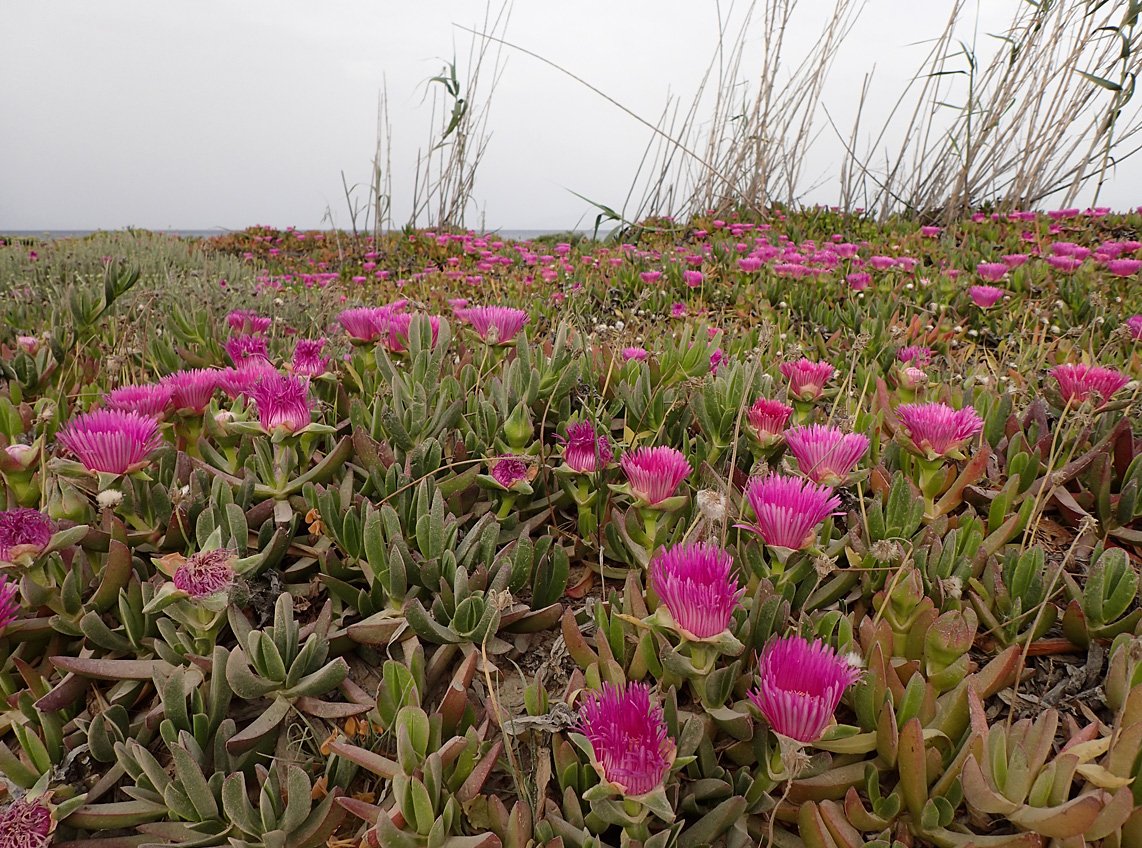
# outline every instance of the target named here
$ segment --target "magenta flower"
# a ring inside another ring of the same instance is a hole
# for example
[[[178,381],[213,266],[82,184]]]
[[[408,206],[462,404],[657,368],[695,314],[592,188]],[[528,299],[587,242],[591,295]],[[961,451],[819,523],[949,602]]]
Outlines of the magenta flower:
[[[981,263],[977,265],[977,271],[982,279],[990,283],[999,282],[1005,277],[1009,269],[1006,263]]]
[[[733,557],[719,547],[701,542],[695,542],[661,549],[649,565],[650,584],[670,613],[680,635],[689,640],[709,639],[723,633],[729,626],[733,611],[739,604],[745,589],[739,588],[733,574]]]
[[[601,694],[588,693],[579,714],[579,727],[590,743],[592,751],[592,764],[602,779],[616,787],[623,795],[636,797],[647,794],[661,786],[676,755],[676,746],[668,734],[661,707],[651,705],[648,685],[639,683],[627,683],[621,689],[605,682]]]
[[[855,272],[847,275],[845,279],[852,291],[862,291],[868,288],[872,280],[871,275],[865,272]]]
[[[785,432],[786,444],[796,459],[801,472],[814,482],[833,486],[842,485],[869,448],[870,440],[866,435],[853,433],[845,434],[839,429],[830,425],[811,424],[791,428]]]
[[[385,320],[384,326],[388,330],[382,333],[381,340],[390,351],[398,353],[406,352],[407,348],[410,327],[414,315],[410,313],[394,313]],[[438,339],[440,324],[440,316],[428,316],[429,323],[431,328],[431,345],[435,346]]]
[[[749,692],[749,697],[776,733],[804,744],[810,743],[820,738],[831,721],[845,689],[859,679],[860,672],[823,642],[810,642],[795,634],[769,641],[759,657],[759,683],[757,689]]]
[[[5,848],[46,848],[51,843],[54,826],[49,808],[37,800],[16,800],[0,813],[0,847]]]
[[[295,346],[291,367],[294,374],[307,377],[317,377],[327,372],[330,364],[330,357],[322,357],[321,353],[327,341],[324,337],[319,339],[298,339]]]
[[[957,452],[982,431],[984,423],[980,415],[970,406],[958,410],[939,402],[919,404],[900,404],[895,412],[909,439],[919,454],[931,460],[944,457]]]
[[[177,589],[187,592],[193,599],[201,599],[229,589],[233,585],[235,577],[233,566],[236,557],[234,552],[228,549],[222,548],[214,550],[199,552],[186,559],[175,571],[172,579]]]
[[[897,357],[901,363],[909,364],[921,368],[931,360],[932,352],[930,348],[925,346],[908,346],[898,350]]]
[[[261,427],[271,433],[279,428],[288,432],[295,432],[309,424],[313,403],[309,395],[309,379],[296,376],[284,376],[274,370],[265,373],[257,383],[248,393],[257,406]]]
[[[189,369],[171,373],[161,380],[161,384],[173,388],[172,401],[175,411],[201,414],[209,404],[218,386],[219,371],[212,369]]]
[[[17,583],[8,581],[7,575],[1,575],[0,580],[0,633],[17,618],[20,610],[19,595],[19,587]]]
[[[249,396],[256,385],[268,374],[276,374],[277,370],[267,362],[262,365],[243,369],[233,368],[223,369],[217,372],[217,385],[231,400],[235,400],[244,395]]]
[[[626,347],[621,350],[621,354],[624,360],[629,361],[631,360],[646,361],[649,355],[647,351],[641,347]]]
[[[1108,261],[1106,264],[1107,269],[1115,276],[1124,278],[1132,276],[1137,273],[1142,266],[1142,260],[1126,258],[1118,258]]]
[[[687,314],[686,305],[680,302],[676,302],[672,304],[671,311],[671,316],[675,318],[682,318]]]
[[[760,398],[747,411],[747,418],[753,435],[763,447],[770,447],[781,440],[787,420],[793,412],[792,408],[778,401]]]
[[[41,344],[40,340],[36,336],[22,335],[17,335],[16,340],[17,346],[23,351],[33,356],[38,352]]]
[[[587,420],[568,424],[566,430],[566,444],[564,450],[564,460],[571,469],[578,473],[591,474],[612,463],[614,458],[609,439],[604,435],[596,435],[595,425]]]
[[[471,324],[482,340],[489,344],[509,344],[529,320],[527,311],[501,306],[469,307],[458,312],[457,316]]]
[[[629,481],[630,490],[636,499],[650,506],[654,506],[673,496],[679,485],[692,472],[689,462],[681,452],[671,447],[660,446],[639,448],[625,453],[620,460],[620,464]]]
[[[396,311],[392,305],[378,307],[362,307],[343,310],[337,317],[338,321],[354,342],[374,342],[388,329],[383,324],[390,315]]]
[[[1051,369],[1048,373],[1057,380],[1062,398],[1065,403],[1079,404],[1087,400],[1094,394],[1104,403],[1129,382],[1129,377],[1111,368],[1081,364],[1064,364]]]
[[[77,416],[70,420],[58,437],[60,445],[75,455],[88,471],[124,474],[144,468],[148,454],[162,443],[158,422],[154,419],[134,412],[124,412],[117,410],[98,410]]]
[[[12,562],[26,554],[37,555],[47,547],[55,528],[51,519],[37,510],[29,508],[17,508],[12,510],[0,512],[0,561]]]
[[[746,489],[746,495],[756,517],[756,524],[743,526],[759,535],[766,544],[772,547],[800,550],[812,546],[816,541],[816,528],[824,519],[838,510],[841,503],[830,487],[820,486],[808,480],[772,472],[768,476],[751,478]]]
[[[528,473],[527,465],[521,457],[513,455],[502,455],[490,464],[490,474],[494,480],[506,489],[510,489],[515,484],[521,481],[526,481]]]
[[[1134,341],[1142,341],[1142,315],[1134,315],[1125,321],[1124,325]]]
[[[128,412],[133,411],[146,416],[161,418],[167,411],[171,404],[174,394],[173,386],[160,384],[144,384],[123,386],[112,391],[103,396],[103,404],[108,408]]]
[[[795,362],[783,362],[779,367],[780,372],[789,380],[789,390],[791,398],[802,401],[813,401],[821,397],[825,385],[832,377],[836,369],[828,363],[820,362],[813,362],[805,357]]]
[[[269,362],[266,340],[259,336],[245,334],[233,336],[225,342],[225,350],[236,368],[243,369],[258,367]]]
[[[969,287],[968,293],[975,304],[981,308],[986,309],[994,306],[1004,294],[1004,290],[992,286],[982,285],[978,285]]]
[[[271,326],[272,318],[261,316],[251,310],[234,310],[228,314],[227,321],[231,329],[238,333],[250,334],[255,333],[263,333]]]
[[[647,271],[639,273],[640,279],[645,283],[649,285],[658,282],[662,276],[662,271]]]
[[[687,270],[683,272],[684,280],[687,286],[693,288],[700,287],[705,276],[699,271],[693,270]]]

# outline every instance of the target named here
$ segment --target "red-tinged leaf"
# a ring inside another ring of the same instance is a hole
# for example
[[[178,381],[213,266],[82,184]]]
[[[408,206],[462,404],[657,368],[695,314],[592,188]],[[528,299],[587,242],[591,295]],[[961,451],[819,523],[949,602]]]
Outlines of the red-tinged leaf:
[[[815,803],[808,802],[801,805],[798,810],[798,831],[801,838],[807,848],[838,848],[827,830]]]
[[[162,660],[124,660],[55,656],[50,658],[56,668],[88,678],[104,680],[151,680],[157,671],[169,676],[174,667]]]
[[[370,708],[375,705],[375,699],[369,696],[367,692],[351,680],[349,677],[342,681],[341,688],[342,692],[352,703],[364,705]]]
[[[328,745],[329,750],[380,776],[391,780],[401,771],[400,766],[394,761],[368,750],[355,745],[338,741],[330,741]]]
[[[74,673],[67,673],[64,677],[51,691],[35,702],[36,709],[45,713],[57,712],[70,706],[78,701],[83,699],[90,685],[90,679]]]
[[[469,801],[476,797],[479,793],[495,766],[503,747],[503,741],[499,740],[493,744],[490,750],[484,755],[456,794],[457,800],[462,803]]]
[[[158,804],[148,801],[137,801],[117,802],[82,806],[61,822],[67,826],[88,830],[102,830],[134,827],[143,823],[157,821],[169,814],[165,804]]]
[[[375,704],[363,704],[330,702],[306,696],[300,696],[295,703],[298,709],[306,713],[320,718],[331,719],[345,718],[362,714],[373,708]]]
[[[283,698],[276,698],[268,708],[249,725],[237,733],[226,742],[227,751],[232,754],[241,754],[255,747],[261,739],[278,727],[288,714],[291,708],[290,702]]]
[[[382,808],[351,797],[343,796],[337,798],[337,803],[351,814],[356,816],[371,825],[375,825],[379,819],[385,812]]]
[[[995,791],[988,783],[975,757],[971,756],[965,761],[961,774],[964,796],[968,804],[977,811],[997,815],[1009,815],[1021,806]]]
[[[915,822],[920,820],[924,805],[928,798],[928,775],[922,725],[917,717],[912,717],[900,729],[897,753],[897,768],[900,775],[900,786],[906,806]]]
[[[1048,838],[1061,839],[1080,836],[1093,825],[1104,805],[1097,794],[1086,794],[1058,806],[1047,808],[1036,808],[1025,805],[1006,815],[1009,820],[1021,829],[1033,832]]]

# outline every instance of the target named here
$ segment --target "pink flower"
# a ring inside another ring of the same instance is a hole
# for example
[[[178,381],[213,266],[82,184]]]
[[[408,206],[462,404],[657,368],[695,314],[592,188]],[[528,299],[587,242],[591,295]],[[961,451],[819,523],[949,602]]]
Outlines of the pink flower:
[[[601,694],[588,693],[579,714],[579,727],[590,743],[592,751],[592,763],[601,777],[627,796],[642,796],[658,788],[662,783],[676,755],[676,746],[669,737],[661,708],[650,704],[649,686],[639,683],[627,683],[621,689],[604,682]]]
[[[749,273],[753,273],[759,271],[763,265],[763,261],[760,257],[754,256],[747,256],[739,259],[737,264],[742,272]]]
[[[0,847],[5,848],[46,848],[52,842],[52,833],[54,826],[49,808],[37,800],[15,800],[0,813]]]
[[[227,321],[232,330],[238,333],[248,334],[253,333],[263,333],[271,326],[272,318],[261,316],[251,310],[234,310],[228,314]]]
[[[661,549],[649,565],[650,584],[670,613],[680,635],[687,639],[710,639],[726,630],[745,590],[739,587],[733,575],[733,557],[719,547],[701,542],[694,542]]]
[[[939,226],[924,226],[920,228],[921,235],[930,238],[939,236],[942,230]]]
[[[1027,254],[1010,254],[1002,256],[1003,262],[1009,269],[1013,270],[1024,264],[1029,258]]]
[[[799,550],[812,546],[816,540],[816,528],[824,519],[838,510],[841,502],[830,487],[820,486],[808,480],[772,472],[768,476],[751,478],[747,486],[746,494],[758,523],[744,527],[760,535],[765,544],[775,547]]]
[[[648,353],[644,348],[638,347],[626,347],[621,350],[621,354],[626,361],[632,360],[645,361],[648,357]]]
[[[510,344],[529,320],[529,314],[522,310],[501,306],[485,306],[465,309],[457,312],[457,316],[471,324],[482,340],[489,344]]]
[[[1134,275],[1142,266],[1142,260],[1125,258],[1111,260],[1106,263],[1106,267],[1113,275],[1124,278]]]
[[[700,271],[686,270],[683,274],[684,280],[687,286],[693,288],[701,287],[704,277]]]
[[[1055,269],[1067,273],[1071,273],[1077,270],[1083,264],[1083,260],[1070,255],[1047,256],[1047,262]]]
[[[261,379],[269,373],[277,374],[277,370],[267,362],[260,367],[252,367],[244,369],[233,368],[223,369],[217,372],[217,383],[230,400],[235,400],[244,395],[248,396]]]
[[[933,460],[957,452],[982,431],[984,422],[975,409],[969,406],[958,410],[939,402],[921,404],[900,404],[895,412],[909,439],[921,455]]]
[[[354,341],[366,343],[376,341],[386,329],[381,325],[395,310],[392,305],[376,307],[360,307],[343,310],[337,317],[338,321]]]
[[[651,507],[673,496],[679,485],[692,472],[689,462],[681,452],[671,447],[661,446],[639,448],[625,453],[619,462],[628,479],[631,491],[635,498]]]
[[[268,364],[269,360],[265,338],[253,335],[236,335],[226,341],[225,348],[235,367],[242,369],[257,367],[264,363]]]
[[[710,373],[716,376],[718,370],[725,358],[725,354],[721,348],[716,348],[711,355],[710,366]]]
[[[794,409],[778,401],[760,398],[747,411],[747,419],[754,435],[763,447],[769,447],[781,440],[787,420]]]
[[[981,308],[986,309],[994,306],[1005,293],[1003,289],[998,288],[991,286],[979,285],[969,287],[968,293],[975,304]]]
[[[1007,265],[1003,263],[981,263],[977,265],[977,271],[981,278],[989,282],[997,282],[1003,279],[1006,275],[1009,269]]]
[[[819,739],[829,725],[845,689],[859,679],[860,673],[825,643],[816,641],[811,643],[796,634],[769,641],[759,657],[759,687],[748,694],[750,698],[776,733],[802,743],[810,743]]]
[[[17,346],[23,351],[33,356],[38,352],[41,344],[38,337],[26,335],[18,335],[16,339]]]
[[[228,549],[223,548],[196,553],[178,566],[173,576],[173,582],[177,588],[188,593],[193,599],[201,599],[229,589],[233,584],[235,577],[233,566],[236,554]]]
[[[1142,315],[1134,315],[1125,321],[1124,325],[1134,341],[1142,341]]]
[[[267,371],[248,393],[257,406],[261,426],[270,433],[280,428],[290,433],[309,425],[313,403],[309,395],[309,379],[298,376],[284,376],[275,371]]]
[[[568,424],[566,430],[566,445],[564,449],[564,460],[571,469],[579,473],[589,474],[597,471],[613,462],[613,452],[608,438],[604,435],[596,435],[595,425],[588,421],[581,421]]]
[[[510,489],[516,483],[526,480],[528,471],[527,466],[523,458],[513,455],[503,455],[490,463],[490,474],[494,480],[506,489]]]
[[[299,376],[316,377],[328,371],[331,357],[322,357],[321,353],[327,341],[324,337],[316,340],[306,339],[298,339],[295,345],[292,362],[292,371]]]
[[[117,410],[98,410],[77,416],[70,420],[58,437],[60,445],[75,455],[88,471],[123,474],[138,470],[145,466],[147,455],[162,443],[158,422],[154,419],[134,412],[124,412]]]
[[[897,354],[897,359],[902,363],[911,364],[917,367],[923,367],[931,360],[932,352],[930,348],[925,346],[907,346],[899,350]]]
[[[6,574],[0,577],[0,633],[17,618],[20,610],[19,595],[19,585],[15,582],[9,582]]]
[[[1083,364],[1064,364],[1051,369],[1048,373],[1057,380],[1062,398],[1065,403],[1079,404],[1087,400],[1094,394],[1104,403],[1129,382],[1129,377],[1113,369],[1099,366],[1090,366]]]
[[[410,328],[414,315],[410,313],[393,313],[385,322],[386,333],[382,334],[381,340],[390,351],[398,353],[406,352],[408,343]],[[440,327],[440,316],[428,316],[429,323],[431,328],[431,343],[434,347],[437,343]]]
[[[828,363],[820,362],[813,362],[805,357],[795,362],[783,362],[779,367],[780,372],[789,380],[790,397],[802,401],[812,401],[821,397],[825,385],[832,377],[836,369]]]
[[[172,390],[172,402],[176,411],[187,411],[193,414],[201,414],[209,404],[218,386],[219,371],[211,369],[189,369],[171,373],[159,381],[161,385],[169,386]]]
[[[854,433],[846,434],[837,428],[829,425],[810,424],[789,429],[784,434],[789,451],[796,457],[800,471],[814,482],[834,486],[842,484],[867,451],[870,443],[868,436]]]
[[[47,547],[54,531],[54,524],[51,519],[37,510],[29,508],[17,508],[12,510],[0,512],[0,561],[12,562],[24,554],[37,555]]]
[[[144,384],[123,386],[112,391],[103,396],[103,404],[108,408],[129,412],[133,411],[146,416],[160,418],[166,413],[172,402],[174,391],[173,386],[160,384]]]
[[[863,272],[856,272],[846,275],[846,281],[849,285],[851,290],[856,291],[862,291],[868,288],[871,283],[871,275]]]
[[[671,317],[676,318],[684,317],[687,314],[686,305],[680,302],[676,302],[672,304],[671,311]]]
[[[640,273],[640,277],[643,282],[649,285],[658,282],[662,276],[662,271],[647,271]]]

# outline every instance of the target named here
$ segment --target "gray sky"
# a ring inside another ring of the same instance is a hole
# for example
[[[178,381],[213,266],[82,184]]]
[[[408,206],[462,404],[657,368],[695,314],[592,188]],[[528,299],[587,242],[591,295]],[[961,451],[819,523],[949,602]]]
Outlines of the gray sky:
[[[453,54],[466,61],[470,38],[451,24],[477,25],[484,5],[472,0],[393,2],[386,0],[203,0],[184,2],[60,0],[6,4],[0,37],[0,229],[239,228],[257,223],[321,228],[327,207],[338,227],[350,225],[340,172],[352,183],[368,181],[376,142],[378,93],[386,80],[391,124],[394,217],[399,225],[408,216],[417,148],[426,148],[431,119],[425,84]],[[618,208],[623,202],[651,132],[586,88],[525,55],[505,50],[506,63],[488,113],[491,136],[466,223],[511,228],[568,228],[593,224],[594,210],[568,190]],[[688,103],[716,44],[715,3],[705,0],[578,0],[567,3],[516,0],[506,38],[575,72],[653,123],[671,93]],[[871,0],[831,76],[823,102],[846,131],[851,125],[863,75],[876,63],[874,94],[865,111],[884,114],[927,49],[910,44],[938,34],[945,21],[950,0]],[[808,200],[836,203],[839,157],[825,146],[808,161],[806,178],[827,180]],[[794,60],[816,34],[829,0],[803,0],[786,55]],[[1101,202],[1119,209],[1138,203],[1136,167],[1123,166]],[[1022,0],[984,0],[979,32],[999,31]]]

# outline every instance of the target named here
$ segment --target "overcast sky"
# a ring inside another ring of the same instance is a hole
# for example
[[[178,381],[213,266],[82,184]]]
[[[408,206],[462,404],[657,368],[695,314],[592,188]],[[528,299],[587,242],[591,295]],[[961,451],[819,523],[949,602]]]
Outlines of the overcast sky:
[[[426,148],[431,125],[426,83],[454,53],[464,65],[471,38],[452,24],[479,25],[484,6],[474,0],[391,2],[387,0],[200,0],[185,2],[56,0],[5,4],[0,40],[0,229],[241,228],[254,223],[318,227],[351,223],[340,181],[367,183],[377,138],[377,94],[388,84],[394,216],[399,226],[408,217],[417,150]],[[526,55],[505,50],[505,65],[489,111],[490,140],[478,176],[467,225],[510,228],[562,229],[593,224],[593,209],[571,191],[616,208],[622,204],[651,134],[646,128],[578,83]],[[505,37],[576,73],[653,123],[671,93],[689,101],[717,43],[716,5],[709,0],[516,0]],[[863,75],[877,63],[870,112],[885,111],[927,50],[913,44],[941,32],[951,0],[870,0],[831,77],[823,102],[843,127],[850,127]],[[833,0],[803,0],[786,48],[791,61],[803,53]],[[813,154],[806,178],[826,180],[809,200],[836,203],[836,151]],[[1124,166],[1102,200],[1118,209],[1138,204],[1136,169]],[[983,0],[979,32],[999,31],[1022,0]]]

